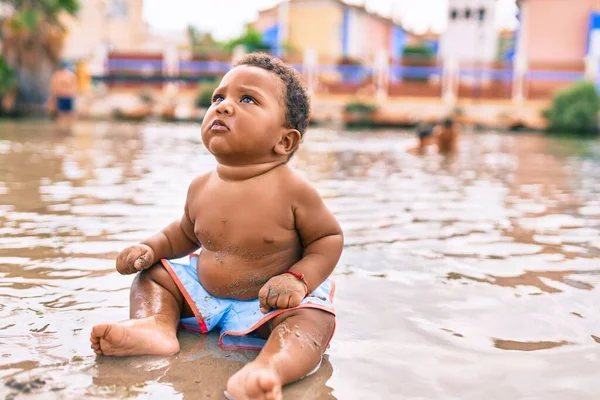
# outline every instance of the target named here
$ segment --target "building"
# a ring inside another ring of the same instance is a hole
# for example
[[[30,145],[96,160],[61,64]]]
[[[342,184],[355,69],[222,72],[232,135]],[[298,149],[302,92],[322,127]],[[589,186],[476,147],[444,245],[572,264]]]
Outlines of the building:
[[[429,29],[429,30],[422,34],[420,34],[409,32],[406,37],[406,46],[419,46],[428,48],[431,50],[432,54],[437,55],[439,52],[440,34]]]
[[[86,67],[92,75],[101,75],[126,72],[156,75],[176,73],[180,53],[189,47],[185,31],[175,32],[159,32],[151,30],[143,17],[144,0],[87,0],[81,2],[81,7],[76,17],[64,15],[62,21],[67,30],[62,58]]]
[[[589,48],[591,36],[594,26],[594,11],[600,10],[600,0],[571,0],[567,1],[553,0],[519,0],[521,24],[517,46],[517,53],[530,66],[553,66],[557,68],[582,67]],[[592,48],[600,48],[600,43],[597,39],[593,39]]]
[[[518,30],[513,30],[503,29],[498,34],[497,60],[501,61],[510,62],[514,59],[514,55],[516,43],[518,36]]]
[[[402,26],[391,19],[368,12],[364,7],[347,4],[340,0],[287,0],[271,8],[259,12],[258,19],[251,25],[261,32],[265,41],[272,46],[275,52],[279,54],[286,45],[301,54],[308,49],[316,51],[320,60],[329,60],[334,62],[344,58],[372,62],[379,51],[384,50],[393,58],[401,56],[404,48],[406,33]]]
[[[128,51],[139,50],[146,41],[148,33],[148,28],[143,18],[143,0],[89,0],[81,2],[81,9],[76,17],[64,16],[62,22],[68,31],[63,52],[63,58],[70,60],[93,59],[99,52],[114,51]]]
[[[495,0],[449,0],[448,20],[447,27],[441,37],[440,50],[441,59],[453,59],[458,62],[492,62],[497,58],[498,31],[495,25]]]

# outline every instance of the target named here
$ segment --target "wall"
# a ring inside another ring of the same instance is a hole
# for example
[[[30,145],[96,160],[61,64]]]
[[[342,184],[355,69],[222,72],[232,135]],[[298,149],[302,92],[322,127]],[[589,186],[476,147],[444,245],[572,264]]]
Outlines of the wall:
[[[586,51],[589,17],[590,13],[598,4],[598,0],[527,0],[522,3],[521,14],[522,25],[520,32],[523,36],[519,42],[530,65],[538,63],[572,64],[582,64]]]
[[[449,57],[461,61],[492,61],[496,59],[498,33],[495,24],[495,0],[449,0],[448,25],[441,37],[440,46],[440,54],[443,59]],[[485,11],[485,19],[480,22],[478,12],[482,7]],[[458,16],[455,20],[449,16],[453,9],[458,12]],[[467,9],[471,9],[471,15],[467,20],[465,13]]]
[[[289,12],[288,41],[301,51],[308,48],[315,49],[319,55],[319,58],[336,59],[342,56],[342,29],[343,9],[336,1],[330,1],[322,0],[317,1],[291,2]]]
[[[81,8],[77,18],[65,16],[61,19],[68,31],[62,58],[71,59],[86,59],[92,57],[102,48],[105,43],[109,43],[113,50],[131,51],[138,49],[144,42],[147,30],[142,15],[143,0],[88,0],[81,3]]]

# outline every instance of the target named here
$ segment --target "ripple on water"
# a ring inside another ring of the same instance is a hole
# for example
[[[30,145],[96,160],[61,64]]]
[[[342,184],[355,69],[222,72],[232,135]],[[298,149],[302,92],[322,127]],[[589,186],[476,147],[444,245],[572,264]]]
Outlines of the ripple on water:
[[[516,398],[529,394],[556,398],[594,398],[600,388],[595,371],[600,341],[598,295],[600,280],[600,181],[600,146],[590,146],[592,155],[583,157],[569,142],[528,134],[465,133],[460,155],[454,159],[413,157],[403,150],[414,142],[413,131],[346,132],[313,128],[291,163],[303,176],[315,183],[325,201],[338,218],[345,232],[345,249],[335,273],[337,284],[338,329],[330,350],[331,363],[319,376],[298,385],[310,398],[331,398],[331,386],[339,398],[390,398],[394,396],[438,398],[485,398],[495,391]],[[81,123],[71,135],[57,135],[49,125],[24,122],[0,126],[0,302],[0,378],[33,376],[37,373],[52,377],[65,396],[153,396],[158,398],[197,393],[199,384],[188,376],[190,370],[201,371],[202,386],[217,397],[230,373],[253,355],[220,352],[214,339],[184,334],[181,357],[132,361],[95,359],[87,344],[90,325],[127,318],[131,276],[119,276],[114,270],[114,259],[119,250],[153,233],[180,215],[187,187],[195,175],[214,167],[214,160],[200,143],[197,125]],[[564,381],[577,381],[577,392],[565,392]]]

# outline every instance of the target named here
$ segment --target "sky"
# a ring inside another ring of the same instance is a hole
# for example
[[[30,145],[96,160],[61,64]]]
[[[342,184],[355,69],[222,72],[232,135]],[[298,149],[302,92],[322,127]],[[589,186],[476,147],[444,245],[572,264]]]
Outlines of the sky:
[[[195,26],[202,32],[211,32],[216,39],[223,40],[237,36],[243,31],[245,24],[256,19],[258,11],[273,6],[281,0],[218,0],[214,1],[198,0],[144,0],[144,15],[146,20],[152,28],[162,31],[181,31],[191,24]],[[418,33],[423,33],[430,28],[434,31],[441,32],[445,28],[448,5],[448,0],[345,0],[347,3],[365,5],[367,10],[388,16],[394,13],[404,26]],[[496,0],[496,23],[499,28],[515,28],[517,24],[515,16],[516,9],[515,0]]]

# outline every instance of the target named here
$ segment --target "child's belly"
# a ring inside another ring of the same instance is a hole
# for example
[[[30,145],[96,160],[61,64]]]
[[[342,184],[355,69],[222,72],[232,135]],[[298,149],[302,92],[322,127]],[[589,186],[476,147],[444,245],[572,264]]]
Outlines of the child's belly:
[[[254,258],[248,257],[242,257],[224,252],[214,252],[203,248],[200,254],[198,265],[198,275],[200,282],[205,289],[214,296],[224,298],[233,298],[242,300],[256,299],[261,288],[269,279],[284,272],[299,260],[299,252],[295,249],[289,249],[276,253]]]

